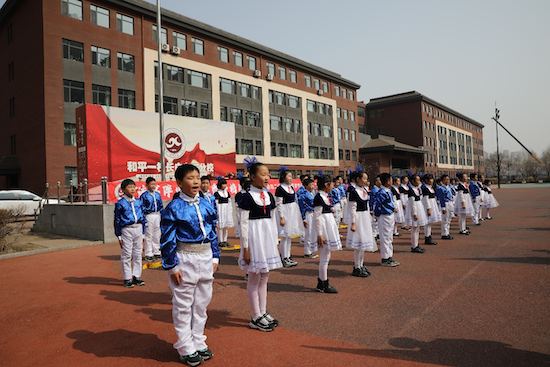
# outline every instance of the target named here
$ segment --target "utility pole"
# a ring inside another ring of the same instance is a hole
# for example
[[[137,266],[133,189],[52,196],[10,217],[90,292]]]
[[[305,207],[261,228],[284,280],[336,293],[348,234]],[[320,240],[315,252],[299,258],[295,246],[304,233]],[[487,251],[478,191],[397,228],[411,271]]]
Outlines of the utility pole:
[[[496,102],[495,105],[495,115],[494,119],[496,123],[496,131],[497,151],[497,177],[498,187],[500,190],[500,176],[501,166],[500,162],[499,145],[498,126],[499,125],[498,120],[500,116],[499,114],[500,110],[496,108]]]
[[[158,65],[159,87],[158,109],[159,113],[160,146],[160,155],[161,177],[161,181],[166,181],[166,173],[165,150],[164,148],[165,144],[164,130],[163,107],[163,77],[162,54],[162,42],[161,38],[162,33],[161,20],[161,13],[160,0],[157,0],[157,24],[158,58]]]

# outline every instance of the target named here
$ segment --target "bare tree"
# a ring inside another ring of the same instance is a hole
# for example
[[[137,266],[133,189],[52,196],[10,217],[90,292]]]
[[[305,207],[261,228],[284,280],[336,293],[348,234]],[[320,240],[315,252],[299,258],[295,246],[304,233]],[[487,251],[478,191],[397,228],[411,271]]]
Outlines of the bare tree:
[[[514,161],[514,165],[524,180],[528,180],[532,177],[535,182],[542,171],[542,166],[537,162],[526,152],[523,152],[519,155],[518,155]]]
[[[545,171],[546,175],[546,177],[550,177],[550,146],[548,146],[543,152],[541,156],[541,160],[544,166],[543,169]]]

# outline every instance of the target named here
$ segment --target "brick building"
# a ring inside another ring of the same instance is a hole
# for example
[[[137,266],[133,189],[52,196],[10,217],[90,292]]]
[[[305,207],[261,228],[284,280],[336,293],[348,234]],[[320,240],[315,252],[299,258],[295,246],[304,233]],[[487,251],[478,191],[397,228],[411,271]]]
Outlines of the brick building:
[[[446,106],[415,91],[371,99],[366,106],[366,131],[374,140],[380,135],[391,136],[398,142],[418,148],[417,153],[425,151],[417,166],[410,169],[414,172],[431,173],[435,175],[446,173],[453,177],[457,171],[466,172],[484,172],[483,139],[483,125],[476,121]]]
[[[8,0],[0,11],[0,70],[5,70],[0,91],[0,187],[23,187],[42,194],[46,182],[68,184],[70,179],[76,180],[76,138],[75,109],[85,102],[154,112],[158,103],[158,75],[157,40],[160,35],[163,46],[164,112],[216,120],[234,121],[235,125],[238,170],[243,170],[242,161],[247,155],[255,155],[275,173],[282,163],[298,174],[322,169],[338,173],[355,166],[358,158],[358,107],[356,96],[359,85],[335,73],[261,45],[164,9],[160,33],[156,24],[156,6],[140,0]]]

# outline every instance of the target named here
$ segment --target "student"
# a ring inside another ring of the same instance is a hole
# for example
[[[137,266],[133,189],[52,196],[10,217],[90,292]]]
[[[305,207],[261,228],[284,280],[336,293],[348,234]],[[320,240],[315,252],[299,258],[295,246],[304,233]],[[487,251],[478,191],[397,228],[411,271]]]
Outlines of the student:
[[[304,186],[304,182],[305,180],[310,178],[311,177],[307,174],[301,174],[300,176],[301,186],[296,192],[296,198],[298,201],[299,203],[300,196],[305,193],[306,190]],[[300,243],[303,244],[304,244],[304,249],[309,248],[309,246],[305,245],[304,239],[304,235],[301,235],[300,238]]]
[[[337,225],[339,225],[342,218],[342,210],[341,201],[342,193],[340,189],[338,187],[339,182],[339,178],[341,178],[341,176],[336,176],[333,180],[333,188],[330,194],[329,195],[333,206],[334,212],[335,222],[336,220]]]
[[[395,221],[393,233],[393,236],[399,237],[402,235],[398,231],[398,224],[402,224],[400,225],[403,226],[404,220],[404,207],[402,204],[400,190],[400,177],[393,177],[392,180],[393,185],[391,186],[392,198],[394,203],[395,211]]]
[[[377,218],[378,226],[379,230],[381,262],[382,266],[394,267],[399,265],[399,262],[393,260],[393,233],[395,222],[395,215],[394,217],[395,207],[390,188],[392,184],[392,179],[390,173],[382,173],[379,177],[381,185],[375,197],[375,203],[374,214]]]
[[[450,184],[446,186],[449,190],[451,194],[452,198],[452,205],[450,209],[451,209],[452,213],[452,218],[456,217],[455,216],[454,208],[456,199],[457,191],[458,181],[456,177],[454,177],[450,179]]]
[[[346,186],[342,177],[340,176],[336,176],[337,180],[335,183],[335,188],[339,190],[340,191],[339,195],[340,195],[340,219],[341,220],[336,222],[339,226],[343,218],[345,211],[346,213],[347,207],[347,193]]]
[[[479,221],[481,206],[483,200],[481,196],[481,191],[479,186],[477,182],[477,173],[470,173],[470,179],[471,181],[469,185],[469,189],[471,197],[472,203],[473,212],[471,216],[473,225],[482,225]]]
[[[338,227],[333,214],[334,210],[332,200],[329,195],[333,189],[333,181],[329,175],[326,174],[318,176],[317,180],[318,192],[314,199],[314,219],[317,236],[317,242],[312,242],[311,251],[315,252],[318,250],[320,254],[318,283],[316,289],[320,293],[338,293],[337,289],[329,284],[328,275],[328,266],[331,255],[331,251],[341,250],[342,248]]]
[[[372,223],[373,225],[372,230],[376,240],[379,240],[379,230],[377,221],[377,217],[373,214],[373,211],[375,207],[375,199],[377,194],[379,190],[382,185],[380,179],[380,175],[378,175],[375,179],[374,184],[369,194],[370,196],[370,203],[369,201],[372,217]]]
[[[243,195],[241,202],[241,241],[242,245],[239,260],[239,268],[248,271],[247,293],[252,311],[252,317],[249,324],[249,328],[270,332],[278,325],[278,321],[271,316],[266,310],[267,304],[267,287],[269,271],[283,266],[277,249],[277,229],[275,221],[275,198],[267,189],[270,178],[270,174],[268,168],[254,158],[245,161],[245,165],[248,170],[252,184],[250,191]]]
[[[243,194],[247,192],[250,186],[250,183],[246,184],[248,181],[249,183],[249,178],[241,175],[239,179],[240,182],[239,182],[241,189],[235,196],[236,216],[237,224],[235,228],[235,234],[236,238],[240,238],[240,219],[241,209],[239,205],[239,202]],[[246,187],[247,185],[248,189]]]
[[[151,261],[161,258],[160,245],[160,235],[161,237],[160,222],[161,214],[163,207],[162,199],[160,193],[156,191],[156,180],[152,177],[148,177],[146,180],[146,184],[147,190],[140,197],[144,208],[144,212],[147,222],[144,243],[145,261]]]
[[[141,256],[143,247],[143,240],[146,229],[146,219],[144,215],[142,202],[134,197],[136,189],[134,180],[126,179],[122,181],[121,186],[124,196],[115,204],[114,217],[114,224],[115,234],[118,238],[121,251],[121,259],[124,284],[125,288],[131,288],[135,285],[143,286],[146,283],[141,279],[142,267],[142,260]]]
[[[368,181],[368,175],[362,171],[352,173],[350,177],[351,183],[348,192],[348,204],[349,220],[347,232],[347,245],[354,249],[354,268],[351,276],[364,277],[371,275],[370,271],[364,264],[364,255],[365,251],[373,252],[377,250],[377,246],[372,231],[372,225],[369,204],[369,195],[365,187]]]
[[[418,246],[420,227],[426,225],[428,221],[424,207],[422,203],[422,199],[421,178],[415,173],[410,179],[411,187],[409,191],[409,196],[406,211],[406,216],[405,220],[407,225],[411,226],[411,246],[412,244],[411,252],[416,253],[424,253],[426,250]]]
[[[208,202],[214,205],[214,200],[212,197],[212,193],[211,195],[209,191],[211,184],[210,177],[205,175],[201,177],[201,187],[200,185],[201,190],[199,191],[199,195],[204,198],[208,200]]]
[[[459,234],[465,235],[469,235],[471,232],[467,230],[466,223],[466,216],[473,216],[474,214],[471,197],[467,185],[467,177],[466,173],[460,173],[456,174],[460,181],[457,186],[457,195],[455,200],[454,211],[459,217]]]
[[[175,175],[176,181],[181,190],[178,196],[168,204],[162,215],[161,224],[162,231],[161,246],[163,268],[168,271],[168,276],[172,297],[173,309],[172,313],[174,326],[179,340],[174,345],[182,362],[194,367],[214,356],[205,342],[204,330],[207,319],[207,307],[211,300],[213,279],[218,266],[220,254],[215,230],[217,217],[214,208],[207,199],[199,195],[201,179],[198,168],[190,164],[183,164],[176,169]]]
[[[220,247],[230,247],[230,245],[227,241],[228,235],[228,229],[234,227],[232,206],[231,201],[231,196],[227,189],[227,182],[225,178],[220,178],[217,183],[218,191],[214,192],[215,205],[218,215],[218,238]]]
[[[484,175],[478,175],[478,179],[477,184],[480,190],[480,198],[481,196],[480,208],[478,216],[478,221],[482,222],[486,221],[485,220],[482,214],[483,210],[486,206],[487,198],[487,190],[486,192],[484,183],[485,179]]]
[[[486,219],[489,220],[493,219],[490,215],[490,209],[493,208],[498,207],[499,205],[498,201],[497,201],[492,192],[491,185],[491,181],[489,180],[485,180],[484,183],[485,189],[487,193],[487,203],[485,207],[486,211]]]
[[[304,191],[298,198],[298,202],[303,222],[304,230],[304,258],[309,258],[313,259],[318,257],[318,255],[310,251],[310,243],[317,240],[315,225],[313,218],[314,207],[313,206],[313,202],[315,195],[314,189],[315,185],[314,181],[308,178],[303,181],[303,184]]]
[[[453,203],[453,199],[452,194],[449,188],[449,184],[450,182],[448,174],[443,174],[439,180],[439,184],[436,188],[436,196],[438,200],[442,218],[441,225],[441,238],[447,240],[452,240],[453,238],[450,234],[450,227],[452,219],[453,209],[452,211]]]
[[[405,215],[406,209],[408,201],[410,187],[409,184],[409,178],[406,174],[401,177],[401,183],[399,187],[400,198],[402,206],[403,212],[404,217]],[[410,231],[410,229],[403,221],[401,230],[405,231]]]
[[[425,241],[425,245],[437,245],[437,242],[432,240],[432,224],[435,223],[441,222],[441,214],[437,203],[436,194],[435,190],[433,186],[434,182],[434,178],[432,174],[426,174],[424,177],[424,184],[422,187],[422,199],[428,221],[424,227]]]

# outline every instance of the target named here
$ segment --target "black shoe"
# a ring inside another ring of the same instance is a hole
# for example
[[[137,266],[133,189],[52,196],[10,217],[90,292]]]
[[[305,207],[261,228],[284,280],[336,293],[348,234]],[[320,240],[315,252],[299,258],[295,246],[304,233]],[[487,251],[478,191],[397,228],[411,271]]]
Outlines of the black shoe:
[[[479,226],[483,225],[481,224],[483,223],[479,223],[479,222],[474,225]]]
[[[486,217],[487,220],[492,220],[493,218],[489,216],[490,217]]]
[[[369,276],[369,274],[365,272],[362,268],[354,268],[351,274],[352,276],[361,277],[365,277]]]
[[[395,261],[392,260],[392,258],[387,258],[389,259],[382,259],[381,264],[382,266],[391,267],[395,267],[399,265],[399,263]]]
[[[403,236],[399,233],[394,233],[393,236],[396,237],[400,237]]]
[[[448,235],[440,237],[445,240],[452,240],[453,238],[452,236]]]
[[[142,286],[146,284],[145,283],[141,278],[138,278],[134,276],[132,280],[132,283],[136,285]]]
[[[135,287],[134,286],[134,284],[132,280],[124,280],[124,287],[129,288]]]
[[[264,316],[261,316],[256,319],[257,320],[251,319],[249,326],[250,328],[262,331],[268,332],[273,331],[273,327]]]
[[[405,231],[410,232],[412,230],[409,228],[401,228],[402,231]]]
[[[469,235],[470,233],[469,231],[465,230],[464,231],[460,231],[459,234],[464,235]]]
[[[416,253],[424,253],[425,251],[426,250],[418,246],[416,247],[411,249],[411,252]]]
[[[270,314],[266,312],[263,316],[269,323],[273,328],[277,327],[279,324],[278,320],[277,320],[270,315]]]
[[[294,266],[292,262],[291,263],[290,258],[286,258],[282,259],[282,261],[283,267],[288,268]]]
[[[327,279],[328,280],[324,281],[324,293],[338,293],[337,289],[329,284],[329,280]]]
[[[467,225],[465,229],[468,230],[471,228],[468,226]]]
[[[199,353],[197,352],[196,352],[192,354],[184,356],[180,356],[180,360],[181,362],[193,367],[196,366],[200,365],[203,361],[203,360]]]
[[[318,283],[316,289],[316,291],[320,292],[324,292],[324,282],[319,279],[321,278],[318,278]]]
[[[363,266],[361,268],[363,272],[367,273],[366,274],[370,275],[372,274],[371,272],[367,267]]]
[[[376,241],[380,241],[380,239],[379,235],[376,235],[375,239]]]
[[[154,255],[154,259],[157,260],[162,259],[162,255],[160,254],[156,254],[158,255]]]
[[[292,267],[293,266],[297,266],[299,264],[290,257],[288,259]]]
[[[427,237],[425,237],[425,244],[428,245],[437,245],[437,242],[433,241],[431,236]]]
[[[154,257],[152,256],[145,256],[144,259],[145,261],[150,262],[154,261]]]
[[[201,350],[197,351],[198,353],[201,357],[203,361],[205,361],[211,359],[213,356],[213,354],[209,348],[208,348]]]
[[[480,222],[484,222],[486,220],[484,218],[480,218],[479,220]]]
[[[244,277],[244,280],[247,281],[248,281],[248,275],[247,273]]]

